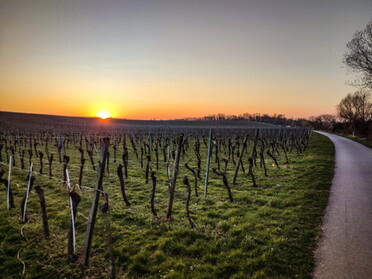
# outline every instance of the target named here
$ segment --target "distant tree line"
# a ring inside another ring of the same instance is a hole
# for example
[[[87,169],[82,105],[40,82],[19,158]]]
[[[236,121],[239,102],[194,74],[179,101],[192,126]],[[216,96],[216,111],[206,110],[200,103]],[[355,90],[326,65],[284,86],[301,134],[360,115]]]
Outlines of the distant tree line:
[[[300,119],[288,118],[283,114],[274,114],[270,115],[265,113],[245,113],[236,115],[232,115],[221,113],[217,113],[215,114],[211,114],[206,116],[198,117],[194,117],[179,119],[177,120],[182,120],[191,121],[195,120],[204,121],[252,121],[264,123],[268,123],[277,125],[290,126],[303,126],[305,119]]]

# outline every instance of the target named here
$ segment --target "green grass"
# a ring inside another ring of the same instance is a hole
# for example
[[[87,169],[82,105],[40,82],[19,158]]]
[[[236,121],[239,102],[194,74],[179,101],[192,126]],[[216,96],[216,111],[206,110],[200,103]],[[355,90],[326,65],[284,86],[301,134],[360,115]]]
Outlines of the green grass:
[[[254,189],[248,174],[240,173],[236,185],[231,185],[235,203],[230,203],[221,178],[211,174],[208,197],[201,197],[203,183],[199,182],[199,198],[192,194],[190,206],[191,216],[197,227],[190,229],[185,213],[186,187],[181,183],[183,175],[187,175],[193,184],[193,179],[185,169],[181,168],[177,185],[172,223],[162,218],[153,218],[150,212],[150,195],[151,183],[144,184],[144,170],[139,169],[139,164],[132,160],[129,174],[131,178],[126,181],[127,193],[132,205],[128,208],[122,200],[114,163],[111,164],[110,174],[104,178],[104,188],[110,195],[110,222],[113,239],[113,248],[116,261],[118,278],[310,278],[313,267],[313,251],[320,233],[320,225],[328,199],[334,164],[334,149],[332,143],[324,136],[314,133],[307,150],[302,155],[290,154],[290,164],[284,164],[284,159],[280,157],[280,170],[273,166],[271,160],[267,159],[269,177],[264,177],[263,172],[259,167],[254,169],[259,187]],[[101,212],[98,212],[89,268],[85,270],[77,263],[70,263],[67,258],[67,235],[70,218],[69,204],[66,187],[59,182],[42,176],[36,178],[35,185],[42,186],[45,192],[51,235],[49,241],[43,238],[41,219],[37,194],[31,193],[28,208],[29,223],[22,229],[27,239],[21,236],[20,210],[19,206],[25,191],[26,183],[26,172],[14,169],[12,179],[12,187],[15,197],[16,209],[6,211],[6,193],[2,185],[0,193],[0,274],[2,278],[20,278],[23,266],[17,258],[17,252],[26,265],[26,278],[46,278],[50,276],[57,278],[107,278],[109,272],[108,239]],[[84,189],[80,194],[82,198],[78,211],[76,233],[79,254],[86,227],[86,217],[89,213],[92,191]],[[156,209],[161,216],[165,216],[168,194],[166,173],[163,164],[157,173],[158,181],[156,199]],[[87,162],[83,185],[94,186],[96,176]],[[69,148],[68,153],[72,158],[71,164],[78,164],[78,152]],[[55,163],[54,176],[61,177],[63,166]],[[78,168],[70,167],[70,174],[76,184]],[[227,173],[228,181],[232,180],[233,168],[229,168]],[[202,155],[204,159],[206,151],[203,144]],[[182,158],[182,166],[188,158]]]
[[[362,138],[354,136],[348,134],[338,133],[333,133],[335,134],[346,138],[352,140],[361,144],[369,148],[372,148],[372,142],[371,140],[367,140],[367,138]]]

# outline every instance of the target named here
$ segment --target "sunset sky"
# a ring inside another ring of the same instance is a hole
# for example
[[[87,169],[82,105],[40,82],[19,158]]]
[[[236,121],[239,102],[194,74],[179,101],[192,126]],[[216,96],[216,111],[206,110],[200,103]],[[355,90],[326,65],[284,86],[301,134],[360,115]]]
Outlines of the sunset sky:
[[[101,111],[107,111],[114,117],[136,119],[163,119],[200,116],[216,113],[237,114],[246,112],[281,113],[289,117],[305,117],[327,113],[335,113],[335,105],[348,93],[356,90],[352,87],[344,84],[354,79],[355,75],[348,72],[341,61],[347,44],[357,30],[362,30],[372,18],[372,0],[315,0],[311,1],[289,0],[228,0],[191,0],[185,1],[169,0],[97,1],[61,0],[0,0],[0,110],[78,116],[94,116]]]

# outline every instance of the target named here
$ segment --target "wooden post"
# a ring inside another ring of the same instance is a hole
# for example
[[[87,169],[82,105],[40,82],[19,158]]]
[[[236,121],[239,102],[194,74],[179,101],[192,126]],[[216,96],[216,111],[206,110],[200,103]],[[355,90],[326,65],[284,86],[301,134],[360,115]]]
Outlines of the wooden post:
[[[248,134],[246,134],[244,140],[242,150],[241,149],[240,155],[238,159],[238,163],[237,161],[235,172],[233,178],[233,184],[237,183],[236,182],[237,176],[239,169],[239,168],[242,163],[242,159],[246,146],[247,146]]]
[[[11,156],[10,155],[9,164],[8,180],[7,191],[7,209],[10,210],[11,206],[11,190],[10,186],[11,178],[11,173],[12,161],[13,157]]]
[[[18,154],[20,158],[20,161],[22,161],[21,146],[20,142],[21,140],[19,135],[19,131],[18,133],[17,138],[17,144]],[[21,169],[23,169],[22,164],[21,162]]]
[[[171,218],[173,203],[174,196],[176,184],[177,176],[179,171],[178,169],[180,158],[182,148],[183,140],[183,134],[181,134],[178,139],[178,143],[176,155],[174,164],[172,180],[169,189],[169,197],[167,215],[167,219],[170,220]]]
[[[151,159],[150,155],[147,155],[147,161],[145,175],[145,184],[148,184],[148,181],[150,169],[150,163]]]
[[[125,179],[126,178],[128,178],[128,156],[129,156],[127,147],[124,147],[123,156],[124,172]]]
[[[49,171],[49,178],[53,177],[52,176],[52,168],[53,154],[49,154],[51,155],[48,155],[48,159]]]
[[[39,154],[40,168],[39,173],[42,174],[43,172],[43,153],[40,151],[39,150]]]
[[[207,195],[207,190],[209,175],[209,171],[210,161],[212,145],[212,129],[210,129],[209,134],[208,152],[207,157],[206,173],[204,189],[204,197],[208,196]]]
[[[23,212],[22,220],[25,224],[27,220],[26,219],[26,213],[27,205],[29,194],[30,190],[31,192],[31,187],[32,171],[33,164],[32,162],[30,168],[29,172],[29,176],[28,185],[27,189],[26,194],[24,205]]]
[[[93,197],[93,199],[88,222],[82,249],[81,263],[85,266],[88,266],[89,262],[89,257],[92,239],[95,222],[98,205],[100,195],[100,191],[102,191],[102,185],[105,168],[105,162],[106,164],[109,142],[109,138],[104,138],[102,142],[101,147],[100,162],[98,170],[98,174],[95,191]]]
[[[257,129],[256,132],[255,138],[252,151],[252,155],[251,156],[253,160],[255,167],[256,165],[257,151],[256,147],[257,149],[257,145],[259,134],[259,129]]]
[[[151,207],[151,211],[154,217],[157,217],[157,214],[155,208],[154,202],[155,198],[156,186],[157,180],[155,174],[155,172],[151,172],[152,184],[152,191],[150,203]]]
[[[169,181],[171,180],[170,167],[170,145],[168,145],[167,148],[167,161],[166,159],[167,163],[167,176]]]
[[[3,145],[4,144],[0,143],[0,162],[4,161],[3,160],[2,157],[2,153]]]

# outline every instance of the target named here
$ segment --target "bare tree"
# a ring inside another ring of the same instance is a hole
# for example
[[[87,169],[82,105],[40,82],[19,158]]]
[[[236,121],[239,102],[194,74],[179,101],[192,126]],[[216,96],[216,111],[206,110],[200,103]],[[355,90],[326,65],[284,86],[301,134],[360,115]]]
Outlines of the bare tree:
[[[358,113],[357,116],[359,121],[366,122],[371,120],[372,112],[372,105],[371,92],[366,90],[358,90],[354,95],[354,106],[355,106]]]
[[[363,136],[365,136],[367,132],[367,127],[366,123],[372,120],[372,99],[371,92],[366,89],[362,89],[357,91],[353,94],[349,93],[346,97],[341,100],[337,107],[338,113],[340,117],[350,124],[353,132],[359,132]]]
[[[341,100],[337,107],[337,109],[339,116],[347,122],[352,123],[356,118],[356,110],[354,106],[353,105],[353,97],[351,93],[349,93],[346,97]]]
[[[311,116],[309,119],[314,128],[320,130],[322,129],[331,131],[336,122],[336,116],[331,114],[321,114],[321,115],[314,117],[316,116]]]
[[[358,31],[354,34],[353,39],[347,44],[347,48],[346,52],[344,56],[344,63],[350,68],[354,71],[362,74],[361,78],[357,85],[364,87],[372,88],[372,20],[363,31]]]

